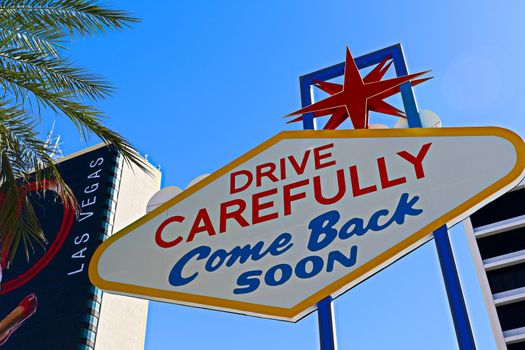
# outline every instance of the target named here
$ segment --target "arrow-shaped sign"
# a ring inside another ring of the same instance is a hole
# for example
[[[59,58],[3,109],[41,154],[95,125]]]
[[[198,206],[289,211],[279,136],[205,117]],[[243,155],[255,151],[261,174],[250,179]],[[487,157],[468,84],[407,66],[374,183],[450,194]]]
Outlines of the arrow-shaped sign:
[[[525,145],[519,136],[504,128],[479,128],[405,129],[282,132],[211,175],[105,241],[94,254],[89,271],[92,282],[105,291],[157,300],[291,321],[296,321],[314,310],[317,302],[329,295],[336,297],[430,239],[433,231],[443,225],[453,225],[518,183],[525,171]]]

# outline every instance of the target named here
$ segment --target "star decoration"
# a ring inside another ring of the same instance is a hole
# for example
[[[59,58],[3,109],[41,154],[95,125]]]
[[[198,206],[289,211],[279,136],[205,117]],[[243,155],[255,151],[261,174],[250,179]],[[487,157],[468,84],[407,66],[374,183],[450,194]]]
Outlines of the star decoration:
[[[401,84],[411,81],[411,85],[417,85],[432,78],[426,78],[412,81],[412,79],[427,73],[428,71],[390,79],[381,80],[393,62],[386,63],[391,58],[388,57],[378,64],[363,80],[360,75],[359,71],[350,52],[347,47],[343,84],[315,81],[317,87],[331,95],[327,98],[287,115],[286,117],[307,113],[313,113],[315,117],[327,115],[332,115],[323,129],[336,129],[347,117],[351,119],[354,128],[359,129],[368,128],[368,111],[373,111],[400,117],[406,117],[403,112],[384,101],[384,99],[399,92]],[[290,121],[294,122],[302,120],[303,115]]]

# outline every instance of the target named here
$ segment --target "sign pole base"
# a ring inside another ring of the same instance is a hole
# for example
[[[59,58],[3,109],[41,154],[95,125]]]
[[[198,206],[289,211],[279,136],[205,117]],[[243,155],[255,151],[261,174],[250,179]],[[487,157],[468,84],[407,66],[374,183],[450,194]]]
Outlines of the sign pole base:
[[[332,298],[329,296],[319,302],[317,305],[318,322],[320,339],[320,350],[337,350],[337,344],[335,328],[335,322]]]
[[[446,290],[455,328],[458,343],[461,350],[475,350],[476,348],[467,311],[459,278],[455,263],[453,254],[446,226],[443,226],[434,232],[434,236],[443,277],[444,279]]]

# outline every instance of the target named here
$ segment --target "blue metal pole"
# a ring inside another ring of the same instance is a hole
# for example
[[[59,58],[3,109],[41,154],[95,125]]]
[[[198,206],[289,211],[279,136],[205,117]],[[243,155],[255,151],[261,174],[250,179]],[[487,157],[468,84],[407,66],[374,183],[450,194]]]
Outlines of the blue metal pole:
[[[463,296],[461,285],[457,271],[451,246],[446,226],[442,226],[438,230],[434,231],[434,238],[438,253],[441,268],[446,288],[449,304],[453,317],[456,334],[458,340],[459,346],[461,350],[475,350],[476,348],[473,336],[466,306]]]
[[[335,330],[335,320],[333,308],[332,298],[329,296],[317,303],[318,324],[320,341],[320,350],[337,350],[337,342]],[[305,80],[302,76],[300,83],[301,103],[303,107],[310,105],[312,102],[310,87],[314,82],[310,80]],[[314,130],[316,127],[313,114],[310,113],[303,116],[303,130]]]
[[[311,104],[312,104],[312,98],[310,89],[313,84],[313,81],[305,77],[300,77],[300,84],[301,104],[303,108]],[[313,113],[308,113],[303,116],[303,130],[314,130],[316,126]]]
[[[448,299],[459,345],[461,350],[475,350],[476,348],[459,278],[446,226],[443,226],[434,232],[434,238],[445,284]],[[362,68],[378,63],[386,57],[391,56],[393,60],[397,76],[409,75],[402,47],[399,43],[386,48],[355,58],[357,67]],[[312,103],[310,91],[314,79],[321,80],[328,80],[342,75],[344,71],[344,63],[340,63],[300,77],[300,86],[302,107],[306,107]],[[323,340],[330,336],[335,347],[335,336],[333,325],[332,299],[328,298],[318,303],[318,310],[319,326],[321,337],[321,350],[334,349],[324,345]],[[410,128],[422,128],[421,120],[417,109],[417,105],[410,82],[399,86],[408,122]],[[313,114],[306,114],[303,119],[303,129],[315,129]],[[330,319],[332,327],[323,327]]]
[[[337,350],[337,345],[335,327],[335,320],[334,316],[332,298],[328,297],[319,302],[317,305],[318,323],[320,339],[320,346],[321,350]]]
[[[459,278],[453,253],[446,226],[442,226],[433,233],[441,268],[456,334],[459,346],[461,350],[475,350],[476,348],[467,310]],[[408,122],[409,128],[415,128],[422,127],[421,119],[417,110],[417,105],[409,82],[400,87]],[[393,57],[397,75],[408,75],[408,70],[401,46],[399,51],[399,57]]]

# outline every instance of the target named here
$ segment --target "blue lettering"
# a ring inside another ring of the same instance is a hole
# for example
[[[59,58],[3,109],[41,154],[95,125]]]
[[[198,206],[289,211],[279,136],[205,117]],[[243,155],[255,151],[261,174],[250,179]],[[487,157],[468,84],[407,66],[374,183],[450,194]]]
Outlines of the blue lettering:
[[[182,271],[185,265],[195,256],[197,257],[197,260],[201,260],[205,258],[210,254],[211,250],[208,246],[199,246],[184,255],[174,266],[170,272],[169,277],[169,283],[174,286],[181,286],[189,283],[197,277],[198,273],[196,272],[192,275],[188,277],[182,277]]]
[[[269,253],[274,256],[276,256],[284,253],[290,249],[293,245],[293,243],[291,243],[292,237],[293,236],[289,233],[284,233],[280,234],[271,244],[267,250],[264,255],[267,253]]]
[[[293,246],[292,240],[292,236],[290,233],[284,232],[274,239],[265,251],[262,251],[264,247],[264,241],[260,241],[253,245],[248,244],[244,246],[236,246],[228,252],[223,249],[219,249],[210,256],[205,266],[207,271],[212,272],[216,270],[222,266],[224,262],[227,267],[230,267],[237,263],[243,264],[250,259],[253,261],[258,261],[268,254],[275,256],[283,254]]]
[[[250,257],[254,261],[260,260],[266,253],[261,253],[264,243],[263,241],[260,241],[255,244],[253,248],[248,244],[242,247],[238,246],[234,247],[229,253],[230,257],[226,263],[226,266],[230,267],[238,261],[243,265]]]
[[[288,281],[290,278],[292,274],[292,269],[290,265],[286,264],[278,264],[269,269],[265,275],[265,281],[267,285],[272,286],[277,286],[282,284]],[[279,269],[281,271],[281,275],[279,279],[276,278],[276,273]]]
[[[339,221],[340,216],[339,211],[333,210],[320,215],[315,218],[310,222],[308,227],[311,231],[311,233],[307,247],[311,251],[317,251],[322,249],[329,245],[336,238],[337,234],[337,230],[332,227]],[[321,235],[323,237],[320,239]]]
[[[324,263],[322,258],[318,256],[308,256],[299,261],[295,268],[295,272],[296,276],[302,279],[307,279],[316,276],[322,270]],[[308,262],[311,262],[312,267],[310,272],[308,272],[306,266]]]
[[[348,221],[348,222],[344,224],[339,233],[339,238],[343,240],[349,238],[355,234],[359,236],[363,235],[368,231],[364,229],[364,224],[363,219],[359,218],[353,218]],[[349,231],[349,230],[353,225],[353,229]]]
[[[233,291],[234,294],[245,294],[254,291],[259,287],[260,283],[259,279],[256,277],[262,275],[262,270],[254,270],[245,272],[238,277],[237,282],[238,286],[246,286],[243,288],[235,288]]]
[[[339,212],[333,210],[320,215],[310,221],[308,227],[311,231],[307,247],[311,251],[317,251],[329,246],[337,236],[342,240],[347,239],[355,235],[361,236],[370,231],[380,232],[394,223],[400,225],[404,224],[406,216],[418,216],[424,211],[413,207],[421,197],[415,196],[410,199],[408,193],[403,193],[400,198],[394,213],[390,219],[386,221],[383,225],[379,224],[380,219],[389,215],[389,210],[385,209],[381,209],[372,214],[366,226],[363,219],[358,217],[352,218],[345,223],[338,232],[338,229],[334,227],[340,218]]]
[[[399,201],[398,205],[394,214],[390,220],[384,225],[387,227],[394,222],[400,225],[404,223],[405,219],[405,216],[417,216],[421,214],[424,210],[412,208],[419,199],[419,196],[415,196],[409,201],[407,201],[409,197],[409,193],[403,193]]]
[[[343,254],[339,251],[333,251],[329,253],[328,257],[327,268],[327,272],[332,272],[334,268],[335,261],[339,262],[342,266],[349,267],[355,265],[357,258],[357,253],[358,247],[354,245],[350,249],[349,257],[348,258]]]
[[[370,220],[366,229],[366,231],[370,230],[375,231],[380,231],[387,227],[389,225],[388,222],[383,225],[379,225],[379,218],[383,216],[387,216],[389,214],[389,210],[383,209],[376,212],[371,216]]]
[[[209,257],[205,265],[205,269],[209,272],[212,272],[218,269],[222,265],[226,258],[228,253],[223,249],[218,249]],[[215,265],[214,263],[216,259],[218,259],[218,261]]]
[[[370,231],[379,232],[394,224],[403,225],[407,217],[420,215],[424,211],[415,207],[420,198],[419,196],[411,196],[407,193],[403,193],[392,216],[388,218],[390,211],[386,209],[380,209],[373,213],[366,224],[363,218],[356,217],[352,218],[343,224],[340,230],[335,227],[341,217],[339,212],[335,210],[329,211],[316,217],[310,221],[308,227],[311,231],[308,239],[307,248],[313,252],[321,250],[328,246],[337,238],[344,240],[354,236],[361,236]],[[285,232],[275,238],[266,249],[264,241],[234,247],[229,251],[220,248],[213,252],[209,246],[200,246],[188,252],[179,259],[173,267],[169,274],[169,283],[174,286],[183,286],[197,278],[199,271],[188,276],[184,274],[186,266],[200,260],[206,260],[204,267],[207,272],[213,272],[224,266],[230,267],[237,263],[242,264],[248,261],[258,261],[267,255],[278,256],[290,250],[293,246],[291,233]],[[263,283],[269,286],[279,286],[290,280],[294,274],[298,279],[308,279],[318,275],[324,269],[329,273],[336,269],[336,265],[348,268],[353,266],[357,263],[358,245],[351,245],[347,254],[337,250],[329,252],[326,261],[322,257],[315,255],[304,257],[293,267],[286,263],[277,264],[266,271],[260,270],[253,270],[242,273],[237,280],[238,287],[233,290],[234,294],[244,294],[254,292]]]

